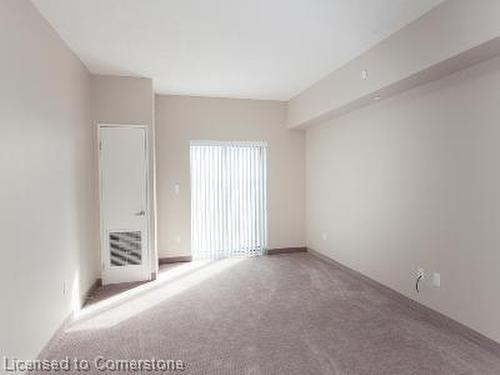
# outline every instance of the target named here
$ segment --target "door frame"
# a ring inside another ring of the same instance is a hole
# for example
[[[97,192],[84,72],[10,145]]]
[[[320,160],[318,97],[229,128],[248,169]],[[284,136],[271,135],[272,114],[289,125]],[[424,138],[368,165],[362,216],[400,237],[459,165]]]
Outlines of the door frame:
[[[152,238],[153,232],[151,216],[152,212],[152,205],[151,188],[153,183],[150,171],[150,149],[149,128],[147,125],[127,124],[119,124],[97,123],[97,149],[98,171],[98,182],[99,228],[100,268],[101,280],[103,280],[106,269],[106,235],[103,220],[102,204],[103,200],[102,181],[102,173],[101,130],[107,128],[132,129],[143,129],[145,133],[146,172],[146,211],[147,239],[145,248],[146,250],[145,258],[146,262],[146,270],[149,280],[153,279],[152,259],[155,253],[151,247],[154,242]]]

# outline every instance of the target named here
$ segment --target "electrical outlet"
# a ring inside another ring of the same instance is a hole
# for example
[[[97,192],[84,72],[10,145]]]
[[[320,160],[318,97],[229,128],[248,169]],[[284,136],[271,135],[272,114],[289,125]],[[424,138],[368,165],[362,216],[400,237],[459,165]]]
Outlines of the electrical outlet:
[[[420,277],[421,275],[421,279],[424,279],[425,277],[425,271],[422,267],[418,267],[417,270],[417,277]]]
[[[176,236],[175,241],[176,239],[176,243],[179,243],[177,244],[181,243],[181,236]]]
[[[441,278],[440,273],[434,272],[433,277],[433,285],[436,287],[440,287],[441,285]]]
[[[425,271],[422,267],[418,267],[417,269],[415,285],[416,292],[419,293],[421,292],[421,288],[424,283],[425,279]]]
[[[327,239],[327,234],[328,233],[324,232],[323,231],[322,236],[323,241],[326,241]]]
[[[180,186],[177,182],[174,186],[174,188],[175,194],[179,194],[180,190]]]

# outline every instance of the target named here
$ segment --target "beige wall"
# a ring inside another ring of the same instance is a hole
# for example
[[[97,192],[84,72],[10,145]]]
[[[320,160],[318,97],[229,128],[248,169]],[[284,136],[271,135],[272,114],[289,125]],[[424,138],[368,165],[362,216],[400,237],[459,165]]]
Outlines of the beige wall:
[[[309,246],[471,327],[500,342],[500,300],[498,296],[500,260],[500,167],[500,59],[494,59],[450,76],[308,130],[306,138],[307,180],[307,233]],[[427,284],[420,296],[414,292],[414,276],[419,265],[429,272],[441,272],[442,286],[436,289]]]
[[[198,139],[219,140],[268,141],[268,244],[270,248],[294,246],[303,246],[305,242],[304,185],[305,164],[304,157],[304,133],[285,129],[285,104],[280,102],[172,96],[156,96],[157,163],[158,221],[158,245],[160,257],[190,254],[190,202],[189,179],[189,141]],[[180,192],[177,196],[174,191],[174,184],[180,184]]]
[[[93,120],[98,123],[117,124],[135,124],[152,126],[154,118],[154,102],[153,87],[152,80],[148,78],[141,78],[114,76],[92,75],[92,112]]]
[[[471,1],[467,0],[447,0],[414,22],[391,35],[386,39],[305,90],[290,101],[288,107],[288,125],[293,128],[325,116],[333,115],[340,111],[349,110],[350,105],[356,107],[368,103],[376,92],[384,96],[391,94],[391,91],[399,91],[423,81],[428,81],[430,77],[444,73],[461,65],[465,67],[470,61],[480,59],[482,54],[491,55],[493,47],[499,53],[498,40],[495,44],[486,43],[500,36],[500,1],[496,0]],[[472,54],[465,52],[484,44],[488,44],[486,48],[477,50]],[[369,78],[362,81],[360,72],[366,68]]]
[[[0,306],[0,357],[7,355],[19,358],[33,359],[72,310],[78,306],[84,293],[97,278],[97,214],[93,174],[94,157],[90,113],[90,74],[27,0],[0,0],[0,48],[2,55],[0,62],[0,124],[2,132],[0,138],[0,235],[2,242],[0,249]],[[62,294],[65,280],[67,284],[67,294]]]
[[[94,132],[98,124],[145,125],[148,129],[149,152],[150,166],[149,172],[150,182],[149,186],[150,204],[151,248],[153,254],[151,261],[151,271],[156,273],[158,267],[156,241],[156,192],[155,143],[154,101],[153,84],[152,79],[146,78],[115,76],[93,75],[91,79],[91,86],[92,116]]]

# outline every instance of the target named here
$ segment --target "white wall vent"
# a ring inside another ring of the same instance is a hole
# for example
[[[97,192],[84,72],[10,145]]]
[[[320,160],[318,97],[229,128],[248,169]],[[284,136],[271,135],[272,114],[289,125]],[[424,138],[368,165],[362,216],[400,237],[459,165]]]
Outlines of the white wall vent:
[[[142,240],[141,231],[117,231],[109,233],[109,245],[111,266],[117,266],[138,265],[142,264],[142,251],[141,253],[142,246],[141,242]]]

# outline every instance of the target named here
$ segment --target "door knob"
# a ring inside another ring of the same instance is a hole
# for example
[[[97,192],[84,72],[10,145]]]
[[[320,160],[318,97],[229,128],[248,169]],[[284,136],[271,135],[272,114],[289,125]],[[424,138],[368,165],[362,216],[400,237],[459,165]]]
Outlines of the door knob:
[[[139,216],[145,216],[145,214],[146,214],[144,210],[142,210],[138,212],[134,215]]]

